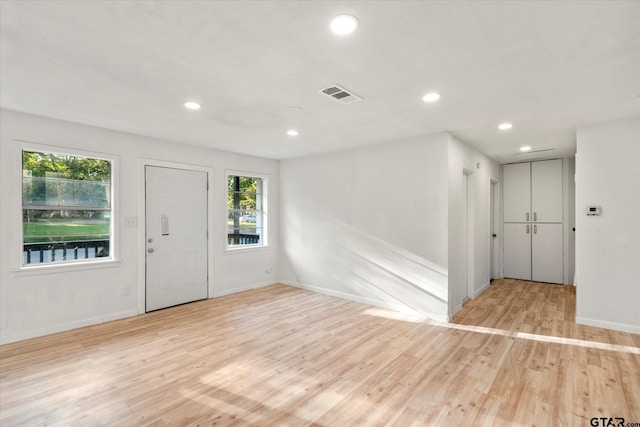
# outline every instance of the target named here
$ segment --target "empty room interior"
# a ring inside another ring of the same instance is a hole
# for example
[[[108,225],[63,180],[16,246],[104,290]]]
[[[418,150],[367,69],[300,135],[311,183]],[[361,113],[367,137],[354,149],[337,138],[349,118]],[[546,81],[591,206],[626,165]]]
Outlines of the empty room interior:
[[[638,1],[539,2],[415,1],[0,1],[0,425],[246,425],[267,426],[640,425],[640,9]]]

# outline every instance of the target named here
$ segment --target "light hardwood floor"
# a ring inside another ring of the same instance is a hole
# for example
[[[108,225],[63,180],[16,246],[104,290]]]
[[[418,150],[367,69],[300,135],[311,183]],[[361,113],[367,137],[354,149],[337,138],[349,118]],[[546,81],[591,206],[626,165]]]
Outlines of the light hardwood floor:
[[[624,417],[626,422],[640,422],[640,336],[574,324],[575,290],[571,287],[499,279],[479,298],[468,302],[450,325],[422,320],[384,310],[283,285],[279,285],[177,307],[127,319],[7,345],[0,346],[0,426],[27,425],[132,426],[221,425],[353,426],[363,425],[436,426],[491,425],[588,426],[591,417]]]

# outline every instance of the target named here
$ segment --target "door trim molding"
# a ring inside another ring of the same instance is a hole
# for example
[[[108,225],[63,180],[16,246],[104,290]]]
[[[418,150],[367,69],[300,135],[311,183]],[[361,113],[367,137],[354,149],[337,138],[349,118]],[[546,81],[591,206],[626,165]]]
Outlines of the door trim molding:
[[[473,298],[475,291],[475,221],[476,214],[475,213],[476,208],[475,204],[476,194],[476,176],[473,171],[463,167],[464,205],[464,227],[465,263],[464,267],[466,271],[465,277],[467,282],[463,284],[467,295],[463,295],[459,305],[462,305],[468,299]],[[454,313],[450,314],[452,318]]]
[[[151,166],[202,172],[207,173],[207,180],[209,191],[207,191],[207,207],[208,211],[207,220],[208,235],[207,242],[207,249],[208,253],[207,260],[207,298],[212,298],[214,294],[213,287],[213,245],[212,232],[214,225],[213,215],[214,216],[212,191],[213,185],[213,168],[204,166],[185,163],[171,162],[145,158],[138,158],[138,209],[137,213],[138,221],[137,246],[138,244],[137,297],[138,301],[137,308],[138,314],[145,314],[146,286],[146,247],[145,243],[146,217],[146,194],[145,190],[146,170],[146,166]]]

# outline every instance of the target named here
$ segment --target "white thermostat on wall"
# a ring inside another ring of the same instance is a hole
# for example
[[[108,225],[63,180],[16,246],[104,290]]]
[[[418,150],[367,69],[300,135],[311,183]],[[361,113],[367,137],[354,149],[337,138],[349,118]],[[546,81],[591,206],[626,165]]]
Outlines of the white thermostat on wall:
[[[586,215],[589,216],[600,216],[601,214],[601,207],[599,206],[587,206],[586,209]]]

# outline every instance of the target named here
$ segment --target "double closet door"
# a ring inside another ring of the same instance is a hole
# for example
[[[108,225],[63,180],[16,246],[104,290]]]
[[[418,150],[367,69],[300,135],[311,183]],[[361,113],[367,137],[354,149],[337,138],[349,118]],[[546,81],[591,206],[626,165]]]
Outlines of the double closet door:
[[[503,165],[504,235],[504,277],[552,283],[563,283],[563,220],[562,159]]]

